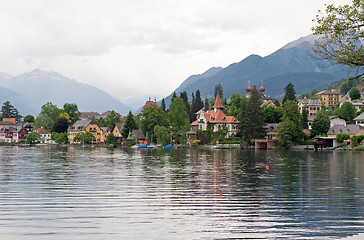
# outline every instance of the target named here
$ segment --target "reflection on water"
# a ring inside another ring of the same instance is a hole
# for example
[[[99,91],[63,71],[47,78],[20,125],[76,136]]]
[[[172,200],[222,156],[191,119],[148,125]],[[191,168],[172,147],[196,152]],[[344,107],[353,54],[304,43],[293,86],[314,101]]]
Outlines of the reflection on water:
[[[0,147],[0,239],[268,239],[338,239],[364,232],[364,154],[355,152],[343,153],[285,152],[273,151],[172,149],[168,150],[129,149],[36,147],[29,148],[11,147]]]

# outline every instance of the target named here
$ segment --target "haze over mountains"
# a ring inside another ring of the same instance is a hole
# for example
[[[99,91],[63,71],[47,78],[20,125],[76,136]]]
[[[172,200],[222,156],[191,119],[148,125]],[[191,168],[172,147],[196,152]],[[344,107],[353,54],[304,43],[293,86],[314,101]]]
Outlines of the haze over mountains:
[[[267,95],[279,99],[283,97],[284,91],[284,87],[290,82],[294,85],[297,94],[310,92],[314,88],[319,90],[325,88],[331,83],[349,77],[349,68],[338,65],[332,65],[314,58],[312,48],[314,42],[317,37],[310,35],[289,43],[275,52],[265,57],[252,54],[238,63],[234,63],[225,68],[212,68],[202,74],[192,76],[184,81],[175,91],[178,94],[183,91],[187,92],[191,101],[191,93],[200,90],[202,99],[206,97],[211,98],[214,93],[214,87],[219,83],[223,86],[224,98],[229,98],[233,93],[245,94],[245,90],[250,80],[251,86],[255,85],[259,87],[262,81],[266,90]],[[169,106],[172,93],[166,99],[167,106]]]
[[[39,114],[41,106],[47,102],[51,102],[61,108],[62,108],[64,103],[76,103],[80,111],[92,111],[101,113],[110,110],[114,110],[124,115],[126,115],[130,109],[129,107],[125,105],[109,94],[97,88],[87,84],[80,83],[72,79],[70,79],[58,73],[43,71],[39,69],[36,69],[31,72],[26,73],[13,77],[9,74],[3,73],[0,74],[0,103],[8,101],[18,109],[21,115],[31,114],[35,116]]]
[[[200,90],[202,99],[206,97],[211,98],[214,93],[214,87],[219,83],[223,86],[224,98],[228,98],[235,93],[245,94],[245,90],[250,80],[251,86],[256,85],[258,88],[263,80],[267,95],[280,99],[284,93],[284,87],[290,82],[294,84],[297,94],[309,92],[314,88],[318,90],[325,88],[332,82],[347,78],[349,74],[349,68],[338,65],[331,65],[313,58],[312,45],[316,37],[311,35],[289,43],[275,52],[265,57],[250,55],[238,63],[234,63],[225,68],[219,67],[213,67],[201,74],[193,75],[188,78],[174,91],[178,94],[184,91],[188,93],[189,100],[191,100],[191,93]],[[114,110],[126,115],[131,108],[122,103],[117,99],[99,88],[70,79],[58,73],[36,69],[31,72],[25,73],[14,77],[6,73],[0,73],[0,103],[8,101],[18,109],[21,115],[31,114],[37,116],[42,105],[48,102],[52,102],[61,108],[64,103],[76,103],[81,111],[104,112],[108,110]],[[172,94],[166,98],[167,108],[169,105]]]

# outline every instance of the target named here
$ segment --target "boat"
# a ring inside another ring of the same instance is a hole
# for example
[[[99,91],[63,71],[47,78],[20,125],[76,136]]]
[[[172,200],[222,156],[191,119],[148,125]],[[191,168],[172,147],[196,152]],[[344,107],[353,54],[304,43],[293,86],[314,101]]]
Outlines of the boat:
[[[167,144],[169,145],[165,145],[164,148],[166,149],[170,149],[174,147],[173,145]]]

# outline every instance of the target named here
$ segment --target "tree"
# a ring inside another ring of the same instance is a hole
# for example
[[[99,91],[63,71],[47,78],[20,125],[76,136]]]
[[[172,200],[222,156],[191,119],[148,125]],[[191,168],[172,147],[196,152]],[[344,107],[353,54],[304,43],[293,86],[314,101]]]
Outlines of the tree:
[[[113,144],[115,144],[116,140],[115,139],[115,135],[112,133],[111,133],[107,135],[107,138],[106,143]]]
[[[28,116],[25,116],[23,120],[25,121],[23,122],[34,122],[35,120],[34,116],[30,115],[26,115]]]
[[[302,120],[302,125],[303,129],[308,129],[308,118],[307,109],[305,108],[303,109],[302,110],[302,117],[301,122]]]
[[[294,100],[295,101],[296,99],[295,94],[296,96],[295,88],[294,90],[294,85],[291,83],[289,83],[289,85],[288,83],[284,89],[285,91],[284,99],[283,97],[282,103],[283,105],[286,101],[290,100]]]
[[[204,109],[206,111],[208,111],[210,107],[209,104],[208,98],[207,97],[205,98]]]
[[[196,94],[194,95],[192,92],[192,102],[190,110],[190,122],[193,122],[196,118],[195,113],[203,108],[204,108],[204,104],[201,99],[200,92],[199,90],[196,90]]]
[[[358,145],[358,140],[356,136],[355,135],[350,138],[351,142],[351,146],[353,147],[357,147]]]
[[[58,105],[56,105],[51,102],[47,102],[46,104],[42,105],[41,110],[41,115],[49,116],[54,122],[59,118],[59,116],[63,111],[56,106]]]
[[[60,117],[62,118],[57,119],[57,120],[53,126],[52,129],[52,131],[58,133],[62,133],[67,132],[67,130],[69,126],[69,120],[66,118]]]
[[[350,135],[348,134],[342,133],[344,134],[340,133],[336,135],[336,141],[340,143],[343,143],[344,141],[345,140],[350,139]]]
[[[71,125],[80,119],[80,116],[77,104],[73,103],[66,103],[63,105],[63,109],[69,116],[71,121]]]
[[[141,123],[140,124],[144,134],[148,135],[148,139],[152,139],[155,137],[154,132],[154,127],[158,125],[161,126],[168,126],[168,122],[166,114],[160,108],[155,105],[151,105],[143,110],[142,115]]]
[[[22,117],[19,113],[17,109],[8,101],[4,102],[2,107],[1,110],[1,114],[3,118],[14,118],[17,120],[15,121],[20,121]]]
[[[223,98],[223,90],[221,85],[220,83],[216,85],[215,88],[214,92],[214,96],[216,99],[216,95],[219,94],[222,100]]]
[[[284,103],[283,108],[283,113],[281,125],[278,128],[278,142],[281,146],[285,147],[289,147],[287,146],[292,143],[296,143],[300,142],[304,135],[302,127],[301,116],[300,112],[299,112],[297,103],[293,100],[289,100]]]
[[[171,143],[171,137],[169,133],[167,128],[163,126],[156,125],[154,128],[154,130],[158,143],[159,143],[163,146],[164,146]]]
[[[279,123],[281,120],[282,114],[283,116],[283,111],[282,107],[278,106],[280,107],[270,105],[263,107],[263,113],[265,117],[265,122],[270,123]]]
[[[185,91],[181,93],[180,92],[180,97],[183,101],[185,108],[185,110],[189,117],[190,113],[191,109],[190,110],[190,105],[188,101],[188,96],[186,91]]]
[[[311,135],[315,137],[316,136],[322,135],[326,136],[326,135],[330,128],[330,121],[326,113],[321,111],[319,112],[318,112],[315,119],[313,120],[312,125]]]
[[[243,101],[241,111],[242,109],[240,129],[243,139],[247,141],[251,141],[253,139],[257,139],[264,138],[266,133],[266,129],[264,128],[265,124],[263,111],[261,106],[262,102],[261,95],[255,86],[254,86],[251,93],[250,97],[247,103],[244,102]]]
[[[229,115],[236,117],[239,121],[240,117],[242,97],[239,93],[234,93],[236,94],[232,94],[232,96],[230,98],[230,111]]]
[[[355,122],[353,120],[356,116],[356,110],[352,103],[348,102],[344,102],[338,111],[338,116],[346,120],[347,122],[351,123]]]
[[[364,39],[364,31],[363,27],[364,23],[364,7],[363,0],[353,0],[351,5],[347,5],[335,7],[334,5],[327,5],[326,8],[325,13],[319,12],[315,19],[318,25],[312,28],[314,34],[320,36],[318,40],[316,40],[313,50],[318,56],[320,58],[328,61],[332,63],[341,64],[357,68],[357,74],[359,73],[359,69],[364,65],[364,48],[362,44],[360,44]],[[359,76],[364,75],[361,71]]]
[[[183,133],[189,130],[190,128],[190,123],[189,121],[187,112],[185,111],[185,107],[182,99],[178,97],[175,97],[172,102],[168,113],[168,118],[173,132],[175,136],[179,133]]]
[[[43,127],[49,131],[53,130],[52,129],[52,128],[62,112],[64,111],[60,109],[55,105],[50,102],[45,103],[47,104],[42,105],[40,114],[38,116],[35,120],[35,124],[34,128],[38,128]]]
[[[40,114],[35,120],[34,125],[34,129],[37,129],[42,127],[48,130],[49,131],[51,131],[54,124],[53,119],[49,116],[42,114]]]
[[[360,99],[361,95],[359,90],[357,89],[359,88],[353,87],[349,92],[349,98],[350,96],[351,100],[355,100]]]
[[[74,140],[75,142],[86,143],[90,143],[95,140],[95,138],[93,134],[89,132],[80,132],[82,133],[77,133],[75,137],[74,136]]]
[[[56,132],[52,132],[51,137],[51,139],[55,141],[55,142],[59,144],[63,144],[68,143],[68,141],[67,132],[59,132],[61,133]]]
[[[166,108],[165,99],[163,98],[161,102],[161,106],[160,107],[163,112],[166,112]]]
[[[137,125],[134,119],[134,117],[131,111],[130,110],[127,116],[126,120],[124,124],[122,132],[123,138],[127,138],[130,132],[131,132],[135,129],[137,129]]]
[[[117,123],[121,122],[120,118],[113,109],[110,114],[109,113],[105,119],[105,125],[111,129],[114,127],[115,123]]]
[[[36,143],[40,141],[40,134],[35,132],[32,132],[27,135],[26,143],[28,144],[32,144]]]

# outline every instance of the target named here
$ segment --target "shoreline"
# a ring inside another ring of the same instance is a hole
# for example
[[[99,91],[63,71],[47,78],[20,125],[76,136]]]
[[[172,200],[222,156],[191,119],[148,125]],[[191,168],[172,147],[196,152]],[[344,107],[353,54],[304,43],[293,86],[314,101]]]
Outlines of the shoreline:
[[[239,144],[219,144],[217,145],[200,145],[196,146],[186,145],[174,145],[173,149],[174,148],[179,149],[188,149],[186,148],[192,149],[211,150],[238,149],[261,150],[271,151],[274,150],[303,151],[315,151],[313,145],[300,145],[292,146],[288,149],[282,148],[277,147],[272,149],[256,149],[253,147],[249,147],[243,146],[243,147]],[[138,149],[145,149],[143,148],[139,148],[138,145],[128,146],[115,146],[111,145],[89,144],[55,144],[43,143],[41,144],[18,144],[4,145],[0,145],[0,147],[16,147],[14,146],[21,147],[65,147],[88,148],[107,148]],[[363,151],[361,150],[352,148],[351,146],[347,148],[343,148],[339,151],[349,151],[347,152],[356,151]],[[319,152],[339,152],[335,149],[333,150],[328,148],[324,148],[321,150],[316,151]],[[146,148],[149,149],[165,149],[158,145],[156,148]]]

